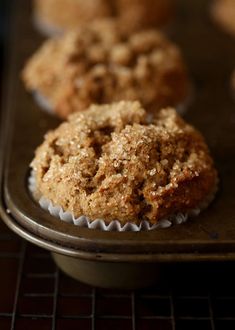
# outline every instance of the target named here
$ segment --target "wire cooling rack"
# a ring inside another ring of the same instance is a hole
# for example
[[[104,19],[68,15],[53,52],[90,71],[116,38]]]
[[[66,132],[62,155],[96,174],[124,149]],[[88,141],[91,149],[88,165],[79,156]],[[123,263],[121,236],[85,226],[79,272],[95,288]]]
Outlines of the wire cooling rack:
[[[59,271],[48,252],[23,241],[8,230],[2,223],[0,229],[0,330],[15,330],[60,330],[64,329],[73,330],[77,329],[96,330],[110,329],[135,330],[199,330],[235,330],[235,267],[234,263],[180,264],[168,266],[163,271],[161,280],[154,287],[136,291],[121,291],[93,288],[80,283],[68,277]]]

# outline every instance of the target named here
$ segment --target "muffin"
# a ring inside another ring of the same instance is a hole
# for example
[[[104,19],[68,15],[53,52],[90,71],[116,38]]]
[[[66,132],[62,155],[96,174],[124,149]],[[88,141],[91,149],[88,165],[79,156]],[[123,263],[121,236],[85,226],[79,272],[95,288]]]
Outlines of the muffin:
[[[214,0],[214,2],[212,6],[212,15],[215,21],[225,30],[229,33],[235,36],[235,1],[233,0]]]
[[[180,50],[161,33],[154,30],[147,30],[135,33],[128,36],[120,31],[118,26],[114,21],[107,20],[95,22],[75,31],[71,31],[62,37],[49,40],[38,50],[28,62],[23,71],[23,79],[27,90],[40,95],[59,117],[66,118],[71,112],[82,111],[92,104],[103,104],[125,100],[140,100],[148,112],[154,112],[166,106],[176,106],[185,101],[189,93],[189,82],[186,68]]]
[[[134,31],[149,28],[163,27],[170,19],[173,15],[174,8],[174,0],[116,0],[115,9],[116,7],[116,14],[114,11],[114,15],[118,21],[121,27],[126,31]]]
[[[91,23],[94,19],[111,17],[117,19],[120,29],[127,31],[132,31],[144,28],[162,26],[169,20],[172,15],[173,7],[172,0],[98,0],[48,0],[44,1],[40,0],[34,0],[34,9],[35,23],[39,30],[48,35],[57,34],[80,26],[87,23]]]
[[[107,225],[117,219],[123,227],[127,223],[139,224],[144,220],[152,225],[157,224],[163,219],[173,219],[178,214],[189,214],[193,210],[203,208],[215,193],[217,174],[206,144],[202,136],[196,129],[189,125],[171,108],[162,109],[150,119],[147,113],[141,106],[139,102],[121,101],[122,102],[106,105],[93,105],[86,111],[72,115],[56,129],[47,134],[43,143],[36,151],[34,159],[31,164],[36,182],[36,195],[49,199],[53,204],[61,206],[64,211],[72,213],[76,219],[84,215],[91,221],[102,218]]]

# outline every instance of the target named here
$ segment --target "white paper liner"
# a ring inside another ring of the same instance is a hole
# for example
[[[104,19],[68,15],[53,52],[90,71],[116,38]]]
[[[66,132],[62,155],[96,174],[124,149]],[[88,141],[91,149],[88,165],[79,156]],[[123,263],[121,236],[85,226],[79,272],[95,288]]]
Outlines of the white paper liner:
[[[52,115],[55,115],[55,111],[54,113],[53,108],[52,106],[46,97],[41,94],[41,93],[34,91],[33,93],[33,97],[35,101],[39,106],[41,109],[48,113]]]
[[[66,29],[64,29],[46,20],[35,12],[33,16],[33,24],[38,31],[43,35],[47,37],[54,37],[60,35],[61,35],[66,32]],[[172,28],[172,24],[168,22],[168,23],[162,25],[157,27],[158,30],[162,31],[162,33],[169,35],[171,35],[173,30]],[[87,0],[83,0],[85,1]]]
[[[56,115],[55,111],[54,111],[52,106],[48,100],[44,95],[37,91],[34,91],[33,93],[33,97],[35,101],[42,110],[52,115]],[[179,115],[183,115],[186,113],[188,108],[192,102],[194,95],[194,89],[192,88],[190,88],[190,92],[184,101],[176,106],[175,108],[177,112]]]
[[[70,212],[63,210],[61,206],[55,205],[48,199],[44,197],[37,198],[35,195],[36,189],[36,182],[35,177],[33,173],[31,173],[28,180],[28,186],[29,190],[36,200],[38,201],[41,208],[48,212],[53,216],[67,223],[73,224],[80,227],[99,230],[106,231],[117,231],[122,232],[133,231],[131,232],[145,231],[157,229],[169,228],[174,224],[178,225],[184,223],[191,217],[195,217],[199,215],[202,210],[206,209],[211,202],[214,198],[218,187],[218,181],[212,191],[198,207],[189,211],[185,213],[180,213],[174,214],[167,218],[160,220],[157,224],[151,225],[148,221],[144,220],[138,225],[134,223],[129,222],[123,225],[117,220],[113,220],[107,225],[103,219],[98,219],[92,220],[87,217],[83,215],[77,218]]]
[[[53,37],[58,36],[63,34],[63,30],[59,27],[47,21],[35,13],[33,17],[33,24],[36,29],[43,35],[47,37]],[[43,0],[41,1],[46,1],[44,0]]]
[[[193,83],[190,83],[189,87],[189,91],[188,94],[183,102],[177,105],[176,108],[177,113],[182,116],[186,113],[191,104],[192,104],[195,97],[195,89]]]

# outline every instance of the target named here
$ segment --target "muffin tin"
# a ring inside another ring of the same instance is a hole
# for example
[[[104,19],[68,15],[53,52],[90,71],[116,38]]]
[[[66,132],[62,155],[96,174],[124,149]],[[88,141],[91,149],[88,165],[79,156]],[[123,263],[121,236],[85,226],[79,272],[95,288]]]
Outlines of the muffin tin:
[[[0,175],[1,181],[1,201],[0,214],[5,223],[15,232],[26,239],[51,251],[57,264],[67,273],[76,278],[90,284],[107,287],[138,287],[148,285],[154,282],[159,274],[159,265],[166,262],[175,262],[221,260],[235,260],[235,214],[234,210],[235,156],[234,150],[235,142],[235,105],[229,89],[229,77],[234,66],[235,50],[235,43],[214,26],[209,17],[209,1],[201,0],[190,2],[186,0],[178,0],[179,12],[170,35],[183,49],[195,86],[195,98],[185,117],[204,134],[214,157],[220,176],[220,187],[216,198],[209,208],[197,217],[184,224],[166,229],[138,232],[105,232],[77,227],[56,220],[44,211],[32,199],[27,188],[27,180],[29,173],[29,164],[33,157],[35,147],[42,141],[43,135],[48,129],[56,127],[60,121],[45,113],[36,106],[31,96],[26,93],[19,77],[22,68],[26,60],[43,40],[32,27],[30,1],[25,0],[23,5],[13,0],[12,30],[8,61],[8,72],[1,117],[2,127]]]

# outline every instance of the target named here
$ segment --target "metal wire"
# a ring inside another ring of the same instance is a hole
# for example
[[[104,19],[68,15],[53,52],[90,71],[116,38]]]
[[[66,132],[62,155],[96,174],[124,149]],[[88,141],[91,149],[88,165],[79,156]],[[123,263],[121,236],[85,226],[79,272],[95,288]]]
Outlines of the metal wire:
[[[4,262],[5,267],[10,267],[13,261],[18,263],[17,276],[10,282],[10,287],[15,288],[15,293],[10,310],[4,310],[5,302],[0,300],[0,330],[2,322],[10,321],[10,330],[20,329],[24,330],[26,326],[33,327],[31,323],[37,321],[48,329],[54,330],[63,328],[76,329],[80,327],[89,330],[99,330],[115,326],[123,330],[165,329],[174,330],[194,329],[196,324],[202,330],[211,330],[235,328],[235,312],[233,308],[235,300],[235,291],[233,287],[235,272],[234,264],[227,265],[223,270],[216,265],[211,266],[201,265],[191,269],[191,265],[173,267],[170,272],[175,274],[174,279],[170,278],[164,279],[164,283],[160,283],[154,288],[138,291],[115,291],[92,288],[77,282],[62,274],[54,264],[49,253],[22,241],[18,246],[18,250],[7,243],[8,235],[0,235],[0,263]],[[195,287],[200,273],[204,274],[200,277],[201,284],[198,291]],[[184,280],[186,273],[191,282]],[[12,244],[17,238],[11,235]],[[1,270],[0,277],[4,275],[4,269]],[[217,280],[218,274],[220,279],[220,286]]]
[[[92,293],[92,312],[91,316],[92,318],[92,330],[95,330],[96,326],[95,319],[96,321],[96,290],[97,289],[93,288]]]
[[[132,309],[132,330],[136,330],[136,307],[135,298],[135,294],[133,291],[131,295]]]
[[[212,299],[210,294],[209,293],[208,298],[209,310],[210,318],[211,330],[215,330],[215,326],[214,313],[212,305]]]
[[[53,302],[53,306],[52,323],[52,330],[56,330],[56,323],[57,311],[58,299],[59,283],[59,271],[58,267],[56,267],[55,278],[54,289],[53,298],[54,298]]]
[[[173,294],[171,292],[170,298],[171,314],[171,318],[172,330],[175,330],[176,325],[175,322],[175,311],[173,298]]]
[[[11,330],[14,330],[15,326],[16,317],[18,301],[19,297],[19,292],[22,278],[23,272],[23,266],[25,257],[26,247],[26,242],[24,241],[22,241],[22,246],[20,254],[18,272],[16,284],[16,289],[14,302],[12,315],[11,322]]]

